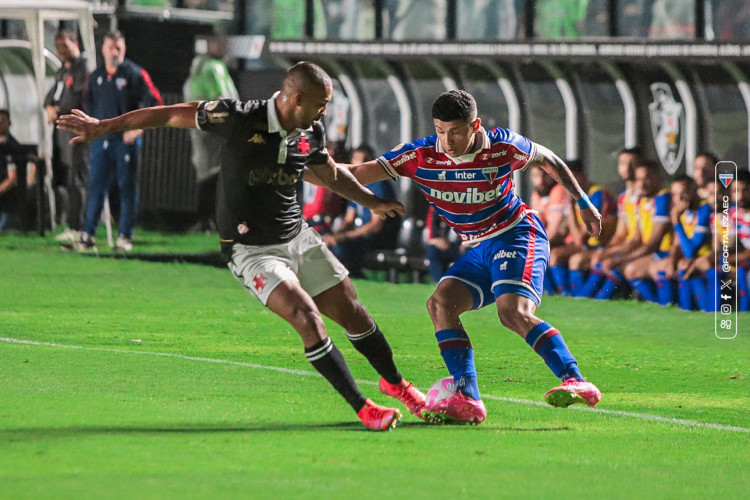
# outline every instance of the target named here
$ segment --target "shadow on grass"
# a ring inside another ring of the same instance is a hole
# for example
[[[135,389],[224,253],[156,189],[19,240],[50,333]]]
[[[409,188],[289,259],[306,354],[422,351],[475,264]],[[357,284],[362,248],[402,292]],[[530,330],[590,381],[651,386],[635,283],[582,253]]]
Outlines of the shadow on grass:
[[[128,426],[77,426],[24,428],[0,430],[0,442],[4,441],[8,442],[38,439],[78,437],[86,435],[119,435],[142,434],[149,435],[194,434],[245,433],[270,433],[274,432],[327,431],[372,432],[357,421],[348,422],[318,423],[285,423],[229,424],[183,425],[177,424],[173,427],[140,425]],[[570,431],[570,427],[510,427],[478,426],[432,425],[424,422],[401,422],[395,430],[404,429],[414,430],[423,429],[468,429],[474,432],[482,431],[499,432],[549,432]]]

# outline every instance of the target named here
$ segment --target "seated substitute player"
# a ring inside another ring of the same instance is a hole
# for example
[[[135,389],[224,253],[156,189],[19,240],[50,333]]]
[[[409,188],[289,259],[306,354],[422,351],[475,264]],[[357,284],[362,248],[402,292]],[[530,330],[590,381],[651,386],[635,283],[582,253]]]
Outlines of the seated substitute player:
[[[724,195],[729,196],[729,190],[725,189],[722,184],[710,180],[706,185],[706,191],[708,195],[706,202],[712,209],[709,217],[710,237],[710,250],[708,254],[695,257],[683,272],[678,274],[678,299],[681,309],[691,309],[695,306],[706,312],[714,312],[716,307],[717,289],[718,278],[722,275],[721,267],[716,267],[717,259],[717,254],[721,254],[723,245],[722,239],[723,205]],[[728,235],[730,239],[730,245],[734,245],[736,234],[734,225],[729,225]]]
[[[619,194],[617,201],[617,224],[615,232],[606,247],[582,252],[574,255],[569,260],[570,278],[573,285],[573,295],[577,297],[593,297],[599,289],[606,277],[602,269],[601,261],[620,252],[622,247],[627,247],[635,236],[637,224],[637,208],[640,197],[635,185],[635,166],[644,158],[640,146],[622,149],[618,156],[617,168],[618,174],[625,183],[625,190]],[[583,273],[587,271],[591,271],[584,282]],[[582,286],[577,285],[579,281],[583,282]]]
[[[544,227],[549,241],[550,249],[564,245],[568,232],[566,224],[567,213],[570,197],[564,187],[556,183],[555,179],[548,174],[539,166],[529,166],[528,171],[533,190],[530,199],[530,206],[532,210],[536,211],[537,215]],[[551,274],[551,270],[548,266],[543,283],[544,291],[551,295],[555,293],[556,283]]]
[[[323,235],[323,241],[345,267],[349,270],[350,276],[357,278],[364,278],[362,267],[364,262],[364,257],[368,250],[395,248],[401,221],[400,217],[394,217],[383,220],[367,208],[353,202],[349,202],[342,224],[336,231]],[[386,180],[365,186],[381,199],[394,199],[396,195],[392,181]],[[353,151],[352,157],[353,163],[362,163],[376,158],[371,147],[367,145],[361,145]]]
[[[656,161],[647,159],[640,162],[635,170],[636,189],[641,196],[638,204],[636,233],[632,240],[620,248],[619,252],[601,261],[603,272],[607,273],[607,279],[595,298],[601,300],[611,299],[619,286],[628,283],[641,294],[644,299],[653,302],[658,301],[654,284],[648,278],[648,273],[652,263],[668,257],[672,242],[672,235],[670,219],[671,201],[670,191],[662,188],[662,181],[660,175],[660,166]]]
[[[222,251],[234,276],[264,305],[290,323],[302,338],[307,359],[333,386],[352,407],[364,425],[370,428],[386,430],[395,426],[401,415],[399,410],[376,405],[360,392],[340,352],[327,335],[321,313],[342,326],[355,348],[364,355],[381,376],[380,391],[401,401],[418,417],[425,401],[424,395],[404,380],[395,365],[389,344],[372,318],[358,300],[347,271],[325,246],[319,234],[302,221],[297,189],[305,169],[315,172],[316,177],[341,195],[368,207],[381,218],[404,210],[398,201],[379,199],[357,182],[345,168],[339,172],[325,149],[325,131],[321,121],[332,94],[332,81],[322,68],[304,61],[292,67],[284,78],[282,89],[267,100],[243,102],[235,99],[222,99],[145,108],[110,119],[98,121],[77,110],[58,119],[59,127],[78,134],[73,142],[88,141],[110,132],[157,127],[197,128],[219,135],[225,142],[221,162],[217,214]]]
[[[558,330],[535,315],[542,293],[542,282],[548,260],[549,246],[544,227],[527,205],[513,191],[512,171],[539,164],[572,194],[582,208],[582,215],[589,233],[596,236],[601,230],[600,216],[561,159],[547,148],[503,128],[488,131],[481,127],[474,98],[464,90],[453,90],[437,96],[431,111],[437,134],[400,145],[374,161],[350,167],[360,182],[367,183],[390,177],[406,176],[417,182],[435,211],[448,222],[470,249],[451,266],[428,301],[427,305],[443,360],[457,384],[457,393],[422,411],[431,422],[480,424],[486,417],[486,409],[480,398],[472,345],[459,317],[465,312],[495,303],[501,323],[521,336],[544,360],[553,373],[564,382],[547,392],[544,397],[549,404],[562,407],[581,402],[595,407],[602,395],[592,383],[586,382]]]
[[[567,215],[568,236],[564,245],[551,248],[549,263],[549,273],[553,279],[557,292],[562,295],[572,295],[580,290],[582,284],[582,274],[578,273],[570,273],[568,267],[570,257],[583,251],[603,248],[613,236],[617,224],[616,205],[614,195],[605,187],[591,182],[584,170],[583,163],[579,160],[566,161],[569,168],[575,177],[578,183],[587,195],[602,217],[602,233],[597,237],[588,235],[578,206],[572,198],[568,201],[570,205]]]
[[[667,306],[674,302],[673,281],[679,278],[679,304],[682,309],[692,310],[692,298],[689,287],[683,278],[686,270],[697,257],[711,254],[710,228],[712,208],[708,203],[702,201],[699,194],[697,181],[688,176],[681,176],[671,183],[672,208],[670,212],[670,218],[675,237],[668,257],[652,263],[649,273],[657,286],[657,297],[660,305]]]

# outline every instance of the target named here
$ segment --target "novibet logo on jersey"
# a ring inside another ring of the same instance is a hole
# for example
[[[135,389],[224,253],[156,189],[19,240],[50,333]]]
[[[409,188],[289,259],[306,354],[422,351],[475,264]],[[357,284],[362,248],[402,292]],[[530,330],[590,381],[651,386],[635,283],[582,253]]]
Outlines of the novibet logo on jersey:
[[[467,204],[474,204],[491,201],[500,197],[504,186],[501,184],[489,191],[483,192],[474,187],[468,188],[464,191],[442,191],[432,188],[430,190],[430,196],[447,202]]]

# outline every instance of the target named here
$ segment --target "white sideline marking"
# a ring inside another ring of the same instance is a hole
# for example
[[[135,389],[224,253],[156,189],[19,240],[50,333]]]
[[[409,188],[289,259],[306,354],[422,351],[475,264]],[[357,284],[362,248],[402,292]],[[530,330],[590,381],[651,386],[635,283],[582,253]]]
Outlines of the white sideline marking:
[[[79,346],[19,339],[4,337],[0,337],[0,342],[19,344],[101,352],[146,355],[174,358],[186,360],[246,367],[280,372],[290,374],[307,376],[322,377],[319,373],[313,371],[292,369],[262,365],[251,363],[212,358],[197,357],[173,353]],[[741,427],[661,416],[643,413],[627,412],[623,411],[571,406],[567,409],[616,416],[621,416],[663,423],[673,424],[688,427],[697,427],[729,432],[750,433],[750,428]],[[496,396],[484,394],[484,398],[498,401],[543,407],[553,409],[546,402]],[[370,380],[356,380],[357,384],[364,385],[378,385],[378,383]]]

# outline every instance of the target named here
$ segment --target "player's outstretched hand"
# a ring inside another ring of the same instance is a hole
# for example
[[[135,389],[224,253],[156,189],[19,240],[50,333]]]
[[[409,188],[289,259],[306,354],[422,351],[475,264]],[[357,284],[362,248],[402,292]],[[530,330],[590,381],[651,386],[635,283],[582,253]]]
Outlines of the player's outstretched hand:
[[[602,226],[601,219],[601,215],[595,207],[593,205],[581,210],[580,213],[586,228],[588,234],[594,237],[598,237],[601,232]]]
[[[71,144],[91,141],[102,135],[104,131],[100,131],[100,120],[96,119],[77,109],[73,109],[71,114],[62,115],[56,121],[58,128],[77,134],[78,135],[70,140]]]
[[[397,213],[403,215],[405,214],[405,208],[403,204],[395,200],[385,199],[379,199],[377,205],[371,208],[372,212],[379,216],[382,220],[388,217],[395,217]]]

